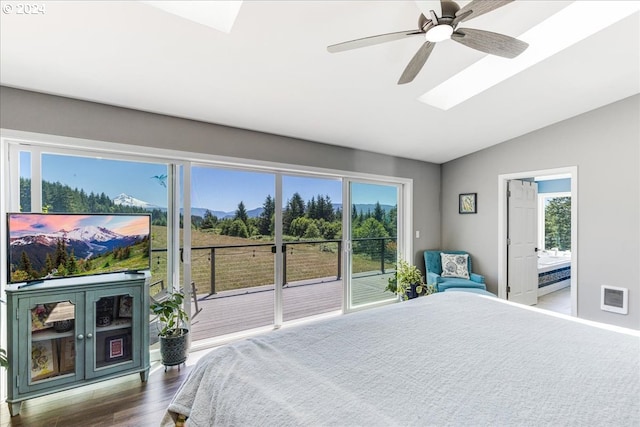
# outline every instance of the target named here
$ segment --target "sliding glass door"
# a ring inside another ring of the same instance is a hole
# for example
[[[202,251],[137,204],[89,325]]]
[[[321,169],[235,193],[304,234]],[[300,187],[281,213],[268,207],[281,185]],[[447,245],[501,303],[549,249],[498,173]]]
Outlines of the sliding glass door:
[[[398,204],[400,187],[396,185],[349,181],[349,245],[348,258],[350,274],[349,304],[351,308],[396,299],[395,293],[384,291],[389,281],[395,277],[395,265],[398,258]]]
[[[208,165],[192,165],[191,170],[191,274],[195,287],[201,313],[194,313],[192,320],[192,342],[274,324],[274,231],[273,216],[275,208],[275,174],[215,167]]]
[[[282,213],[282,276],[283,322],[342,309],[343,285],[341,267],[342,229],[342,181],[337,179],[284,175],[282,178],[283,200]]]

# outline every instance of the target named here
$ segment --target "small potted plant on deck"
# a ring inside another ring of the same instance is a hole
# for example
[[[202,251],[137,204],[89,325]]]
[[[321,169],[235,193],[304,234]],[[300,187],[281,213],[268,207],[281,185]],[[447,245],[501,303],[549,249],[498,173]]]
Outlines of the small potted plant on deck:
[[[174,292],[164,299],[160,301],[153,302],[150,306],[151,311],[158,316],[160,328],[158,334],[160,338],[160,350],[162,362],[165,367],[179,365],[185,362],[188,353],[189,337],[189,330],[184,327],[184,322],[188,321],[187,313],[183,310],[182,305],[184,298],[184,294],[180,292]]]

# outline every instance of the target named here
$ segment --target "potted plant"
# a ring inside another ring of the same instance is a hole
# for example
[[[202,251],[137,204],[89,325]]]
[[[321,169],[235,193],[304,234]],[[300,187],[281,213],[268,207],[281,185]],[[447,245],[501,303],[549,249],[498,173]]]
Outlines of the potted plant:
[[[5,349],[1,348],[0,349],[0,367],[5,368],[5,369],[8,368],[8,359],[7,354]]]
[[[4,348],[0,348],[0,367],[3,368],[7,369],[8,367],[8,356],[6,351]],[[0,299],[0,303],[4,303],[4,300]]]
[[[153,302],[150,306],[151,311],[158,316],[159,323],[160,351],[163,365],[165,365],[165,372],[167,366],[173,366],[183,364],[187,357],[189,341],[189,330],[183,326],[188,319],[187,313],[183,310],[182,305],[184,298],[184,294],[180,292],[174,292],[165,299],[159,301]]]
[[[424,284],[422,278],[422,274],[418,268],[401,259],[397,263],[396,274],[389,278],[387,286],[384,290],[393,292],[397,294],[405,300],[414,298],[420,295],[428,295],[435,292],[436,290],[435,286]]]

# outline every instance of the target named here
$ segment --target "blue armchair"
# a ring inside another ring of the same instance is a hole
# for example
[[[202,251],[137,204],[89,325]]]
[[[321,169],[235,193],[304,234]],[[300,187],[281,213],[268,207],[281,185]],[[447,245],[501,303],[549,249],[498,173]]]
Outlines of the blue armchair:
[[[424,256],[427,275],[427,283],[436,285],[437,291],[442,292],[448,289],[458,288],[471,289],[478,289],[486,291],[485,281],[484,276],[472,272],[472,267],[471,256],[466,251],[425,251]],[[469,279],[458,277],[442,277],[442,266],[441,253],[450,254],[469,255],[467,267],[469,275]]]

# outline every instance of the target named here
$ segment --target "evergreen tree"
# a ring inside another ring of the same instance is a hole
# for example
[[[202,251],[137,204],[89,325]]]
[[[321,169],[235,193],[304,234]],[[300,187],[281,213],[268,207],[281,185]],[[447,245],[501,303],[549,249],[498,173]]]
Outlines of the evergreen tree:
[[[236,211],[235,212],[234,220],[241,220],[245,225],[247,224],[248,216],[244,203],[241,200]]]
[[[318,217],[318,206],[316,203],[315,197],[312,197],[310,201],[307,203],[306,212],[307,217],[313,219],[317,219]]]
[[[397,206],[393,206],[385,216],[384,226],[390,236],[395,237],[397,236]]]
[[[384,223],[384,221],[385,213],[380,204],[377,200],[376,202],[373,215],[373,216],[378,222],[383,223]]]
[[[322,218],[326,220],[331,222],[336,220],[336,213],[334,210],[334,208],[330,198],[327,194],[323,200],[323,209]]]
[[[45,261],[45,275],[46,275],[52,272],[56,265],[50,253],[47,253]]]
[[[356,204],[352,205],[351,219],[352,223],[352,227],[355,229],[361,222],[359,219],[360,218],[357,210],[355,205]]]
[[[337,220],[341,221],[343,213],[342,208],[336,208],[335,210],[334,219]]]
[[[212,214],[210,210],[207,209],[204,214],[204,218],[201,223],[201,228],[204,229],[210,229],[214,228],[218,221],[218,218]]]
[[[68,258],[66,265],[66,267],[68,274],[72,275],[76,273],[77,271],[77,265],[76,260],[73,249]]]
[[[263,210],[260,215],[257,223],[258,233],[262,235],[268,236],[272,235],[273,231],[273,220],[275,212],[275,202],[269,194],[267,196],[263,205]]]
[[[550,200],[548,204],[545,208],[545,246],[547,249],[556,248],[560,250],[571,250],[571,197],[557,197]]]
[[[31,212],[31,181],[32,180],[20,177],[20,211],[23,212]]]
[[[66,244],[64,240],[59,238],[56,243],[56,248],[54,256],[54,260],[56,265],[61,266],[59,265],[65,266],[67,262],[67,251]]]
[[[21,258],[19,265],[19,269],[27,273],[28,278],[33,278],[35,273],[29,258],[25,251],[22,251]]]
[[[283,216],[283,234],[290,234],[290,226],[293,220],[300,217],[304,216],[305,212],[305,204],[300,194],[296,192],[293,195],[291,199],[287,201],[286,207]]]

